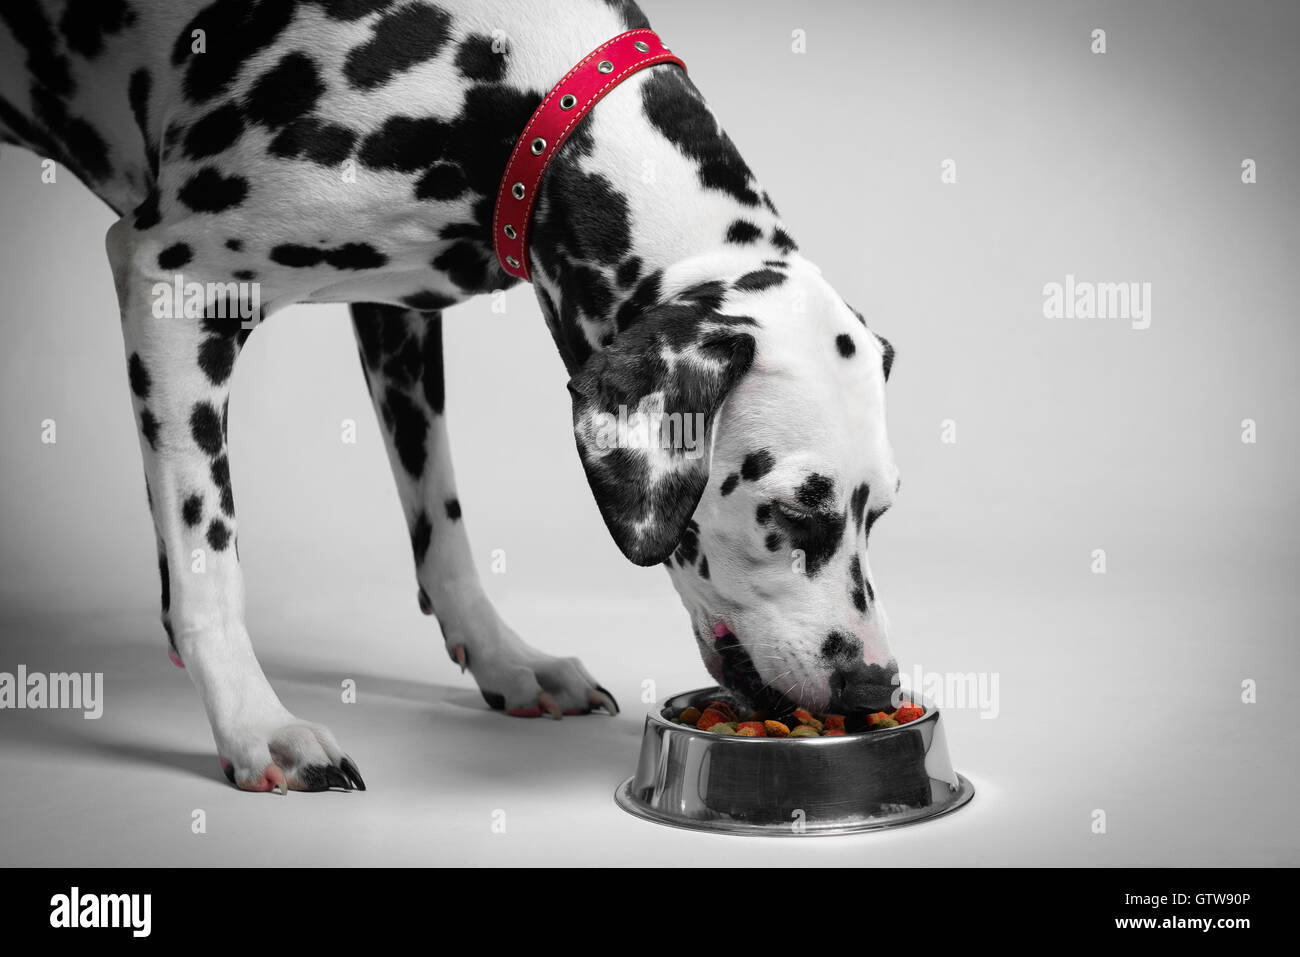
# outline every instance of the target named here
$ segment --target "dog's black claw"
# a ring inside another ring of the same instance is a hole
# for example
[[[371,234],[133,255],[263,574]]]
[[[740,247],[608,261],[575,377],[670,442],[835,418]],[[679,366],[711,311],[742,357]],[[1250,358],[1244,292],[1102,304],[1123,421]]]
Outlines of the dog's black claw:
[[[342,771],[346,775],[355,789],[362,791],[366,791],[366,786],[354,762],[348,757],[344,757],[340,763]]]
[[[505,710],[505,700],[503,695],[498,694],[481,690],[481,694],[488,706],[494,710]]]
[[[337,767],[330,766],[326,768],[326,775],[329,785],[333,788],[339,788],[343,790],[349,791],[353,789],[350,781],[343,770]]]
[[[613,713],[618,714],[621,710],[616,700],[612,694],[602,686],[596,686],[596,690],[607,697],[613,705]]]

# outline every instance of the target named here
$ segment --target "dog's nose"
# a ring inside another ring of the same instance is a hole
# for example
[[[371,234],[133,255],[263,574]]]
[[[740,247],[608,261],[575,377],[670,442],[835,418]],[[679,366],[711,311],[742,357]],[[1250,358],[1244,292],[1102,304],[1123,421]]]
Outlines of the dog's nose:
[[[873,664],[859,663],[837,668],[830,676],[831,710],[838,713],[888,710],[893,707],[892,696],[899,682],[897,665],[891,661],[887,667]]]

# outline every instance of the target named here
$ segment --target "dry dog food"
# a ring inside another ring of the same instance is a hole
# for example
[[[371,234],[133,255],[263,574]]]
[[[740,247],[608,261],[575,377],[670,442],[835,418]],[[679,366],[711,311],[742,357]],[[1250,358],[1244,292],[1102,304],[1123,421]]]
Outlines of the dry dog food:
[[[814,714],[804,709],[797,709],[778,720],[761,713],[739,715],[732,704],[724,700],[710,700],[703,707],[687,706],[677,716],[674,722],[714,733],[746,737],[803,738],[843,736],[851,731],[868,731],[896,727],[918,719],[925,713],[922,707],[907,701],[894,710],[853,717],[834,714]]]

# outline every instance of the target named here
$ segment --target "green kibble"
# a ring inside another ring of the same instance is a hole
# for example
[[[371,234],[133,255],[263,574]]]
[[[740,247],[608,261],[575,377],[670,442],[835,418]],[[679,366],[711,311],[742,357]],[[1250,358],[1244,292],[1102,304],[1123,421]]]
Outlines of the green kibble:
[[[728,722],[718,722],[709,728],[710,733],[727,734],[735,735],[737,728],[736,723]]]
[[[790,731],[789,737],[794,738],[803,738],[820,737],[819,732],[813,728],[807,725],[799,725]]]

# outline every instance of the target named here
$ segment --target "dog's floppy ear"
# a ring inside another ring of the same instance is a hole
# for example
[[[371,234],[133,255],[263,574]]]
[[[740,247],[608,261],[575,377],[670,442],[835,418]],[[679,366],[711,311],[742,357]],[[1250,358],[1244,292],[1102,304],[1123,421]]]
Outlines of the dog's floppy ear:
[[[608,529],[622,552],[635,564],[646,566],[663,562],[675,548],[707,484],[713,423],[722,402],[749,369],[755,354],[755,338],[744,329],[755,324],[751,318],[723,315],[696,303],[663,305],[649,310],[636,323],[619,332],[605,350],[593,354],[570,382],[576,444],[591,488]]]

